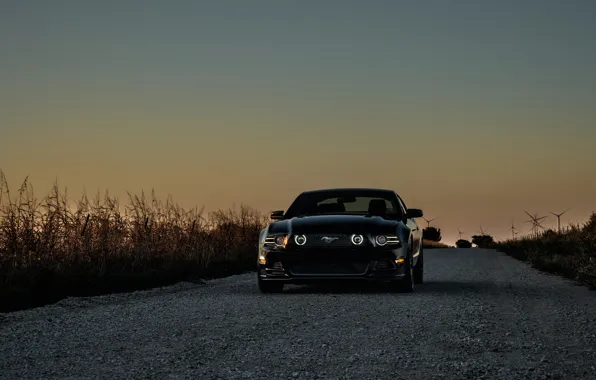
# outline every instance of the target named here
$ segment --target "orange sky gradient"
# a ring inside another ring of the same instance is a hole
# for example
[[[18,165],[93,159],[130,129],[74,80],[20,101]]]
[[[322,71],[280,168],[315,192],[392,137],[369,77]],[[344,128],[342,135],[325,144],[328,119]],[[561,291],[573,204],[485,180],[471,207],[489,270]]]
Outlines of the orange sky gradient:
[[[498,239],[507,237],[512,216],[523,233],[530,230],[524,210],[549,216],[544,226],[555,227],[557,219],[548,213],[573,208],[562,217],[562,224],[585,221],[596,208],[596,90],[595,5],[547,2],[539,14],[532,7],[506,1],[484,6],[459,3],[450,8],[437,2],[432,9],[406,2],[373,2],[342,6],[256,2],[249,7],[238,1],[235,8],[178,1],[169,6],[150,0],[141,13],[123,4],[117,13],[103,5],[39,2],[32,8],[13,1],[0,18],[0,34],[12,36],[1,48],[0,91],[0,166],[14,190],[28,175],[38,196],[45,195],[55,180],[74,197],[106,190],[125,201],[125,193],[155,190],[161,198],[171,194],[182,207],[205,206],[207,211],[244,203],[264,211],[286,208],[302,190],[331,187],[379,187],[395,189],[410,207],[421,208],[443,232],[444,241],[453,245],[460,227],[467,239],[482,226]]]

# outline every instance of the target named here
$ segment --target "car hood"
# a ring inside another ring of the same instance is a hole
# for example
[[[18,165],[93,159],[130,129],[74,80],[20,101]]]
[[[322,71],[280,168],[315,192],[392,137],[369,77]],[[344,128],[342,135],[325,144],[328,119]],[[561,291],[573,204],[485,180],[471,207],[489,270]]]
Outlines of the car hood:
[[[309,234],[318,233],[352,233],[385,232],[394,231],[399,222],[395,220],[390,220],[377,216],[345,215],[318,215],[316,216],[311,216],[295,217],[287,220],[283,220],[273,223],[269,227],[269,233],[276,233]]]

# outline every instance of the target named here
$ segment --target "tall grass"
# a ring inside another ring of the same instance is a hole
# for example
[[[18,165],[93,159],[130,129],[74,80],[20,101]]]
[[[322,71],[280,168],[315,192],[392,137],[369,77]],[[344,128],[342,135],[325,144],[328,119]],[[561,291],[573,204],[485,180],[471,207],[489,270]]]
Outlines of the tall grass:
[[[423,248],[426,249],[445,248],[450,248],[450,246],[446,244],[429,240],[425,239],[423,239]]]
[[[23,181],[16,194],[11,194],[5,175],[0,170],[0,300],[0,311],[14,310],[53,302],[67,296],[81,296],[126,291],[168,284],[183,280],[222,276],[254,269],[258,234],[267,222],[266,216],[243,204],[237,209],[221,210],[204,215],[203,209],[185,209],[175,204],[169,196],[163,203],[152,192],[151,196],[128,194],[128,203],[122,207],[117,199],[106,193],[103,197],[98,194],[90,200],[85,194],[74,202],[56,184],[44,199],[37,199],[28,180]]]
[[[583,225],[573,225],[566,229],[559,232],[548,230],[541,233],[517,239],[512,239],[496,243],[494,247],[520,260],[529,262],[535,268],[548,272],[561,275],[588,285],[592,288],[596,287],[596,213],[592,213],[590,219]]]

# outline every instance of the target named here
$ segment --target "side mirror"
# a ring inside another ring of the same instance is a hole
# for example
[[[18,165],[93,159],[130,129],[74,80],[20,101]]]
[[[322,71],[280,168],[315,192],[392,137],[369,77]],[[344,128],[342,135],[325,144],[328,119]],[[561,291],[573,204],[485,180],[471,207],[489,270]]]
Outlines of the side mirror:
[[[283,210],[275,210],[277,211],[272,211],[270,215],[270,219],[275,220],[279,220],[283,218],[284,212]]]
[[[417,209],[409,208],[407,211],[406,216],[408,219],[421,218],[423,217],[423,212],[421,209]]]

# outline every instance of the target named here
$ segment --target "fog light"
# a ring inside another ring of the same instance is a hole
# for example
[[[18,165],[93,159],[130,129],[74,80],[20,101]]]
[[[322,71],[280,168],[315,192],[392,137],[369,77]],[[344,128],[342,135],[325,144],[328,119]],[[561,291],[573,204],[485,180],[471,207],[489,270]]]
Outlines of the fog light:
[[[405,259],[403,258],[398,258],[400,259],[396,259],[395,262],[399,264],[401,264],[405,262]]]

